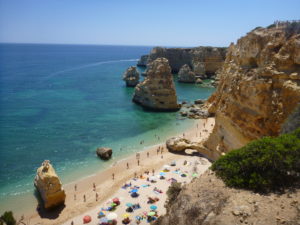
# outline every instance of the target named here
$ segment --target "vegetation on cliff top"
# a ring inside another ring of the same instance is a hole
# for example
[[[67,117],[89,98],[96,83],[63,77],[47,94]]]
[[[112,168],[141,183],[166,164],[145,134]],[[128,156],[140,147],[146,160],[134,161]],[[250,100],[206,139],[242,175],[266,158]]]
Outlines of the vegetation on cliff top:
[[[290,134],[285,134],[275,138],[267,137],[254,141],[239,149],[230,152],[216,161],[212,166],[212,170],[216,172],[216,175],[224,181],[227,186],[248,189],[260,192],[268,192],[276,190],[282,190],[295,184],[300,182],[300,127]]]
[[[16,223],[16,221],[13,215],[12,211],[6,211],[5,214],[4,212],[2,216],[1,214],[0,221],[0,225],[5,225],[3,224],[10,225],[15,225]]]

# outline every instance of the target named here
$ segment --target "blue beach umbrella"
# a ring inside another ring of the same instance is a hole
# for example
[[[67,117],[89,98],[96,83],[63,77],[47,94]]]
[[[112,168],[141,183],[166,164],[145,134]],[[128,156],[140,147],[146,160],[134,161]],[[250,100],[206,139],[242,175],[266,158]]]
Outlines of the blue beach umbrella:
[[[159,176],[160,175],[161,176],[165,176],[167,174],[164,172],[160,172]]]
[[[103,217],[99,220],[100,224],[103,223],[107,223],[108,221],[109,220],[105,217]]]
[[[152,210],[156,210],[157,208],[157,206],[153,205],[151,205],[150,208]]]
[[[138,189],[134,189],[130,192],[134,193],[138,192]]]
[[[133,206],[133,204],[131,203],[126,203],[126,206],[129,207]]]

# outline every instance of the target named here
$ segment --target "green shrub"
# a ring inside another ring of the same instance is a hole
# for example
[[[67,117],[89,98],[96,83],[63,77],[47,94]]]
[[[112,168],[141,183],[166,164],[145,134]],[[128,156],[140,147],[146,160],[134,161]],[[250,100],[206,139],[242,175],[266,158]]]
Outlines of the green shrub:
[[[181,185],[181,183],[177,182],[173,182],[168,189],[166,193],[167,193],[168,199],[168,204],[172,204],[172,202],[174,202],[179,194],[182,188]]]
[[[1,218],[0,223],[1,225],[3,220],[3,222],[4,222],[8,225],[15,225],[16,223],[16,221],[13,215],[12,211],[6,211],[0,218]]]
[[[275,138],[267,137],[254,141],[239,149],[230,152],[213,163],[211,169],[217,173],[215,174],[225,182],[225,184],[231,187],[243,188],[261,192],[266,192],[276,190],[281,190],[284,188],[289,187],[300,181],[300,127],[293,132],[294,133],[285,134]]]

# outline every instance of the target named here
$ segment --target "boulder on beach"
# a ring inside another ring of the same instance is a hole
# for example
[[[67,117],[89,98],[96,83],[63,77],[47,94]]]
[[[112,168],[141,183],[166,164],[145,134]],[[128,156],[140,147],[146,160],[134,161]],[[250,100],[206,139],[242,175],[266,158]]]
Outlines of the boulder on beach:
[[[180,137],[172,137],[166,141],[166,145],[167,149],[171,152],[181,152],[187,149],[193,149],[197,150],[201,148],[200,147],[199,143],[195,142],[192,142],[187,139]]]
[[[44,208],[46,209],[50,209],[60,205],[63,205],[65,201],[66,195],[59,178],[51,164],[49,160],[45,160],[42,164],[42,166],[37,169],[37,173],[34,182],[34,184],[40,195],[43,201]]]
[[[131,87],[135,87],[139,82],[139,72],[138,72],[136,67],[134,66],[132,66],[128,68],[123,75],[123,79],[126,83],[126,86]]]
[[[107,160],[111,158],[112,154],[112,150],[111,148],[103,147],[99,147],[101,148],[97,148],[96,152],[97,156],[101,158],[102,159]]]

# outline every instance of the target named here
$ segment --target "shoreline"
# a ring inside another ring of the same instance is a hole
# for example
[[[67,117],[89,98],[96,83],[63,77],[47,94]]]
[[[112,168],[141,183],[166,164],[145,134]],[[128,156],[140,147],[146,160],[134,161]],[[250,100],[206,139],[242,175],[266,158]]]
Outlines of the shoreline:
[[[165,139],[160,144],[156,144],[150,147],[137,152],[114,162],[107,168],[100,171],[96,171],[93,175],[89,174],[85,177],[67,184],[63,185],[67,196],[65,203],[65,207],[58,212],[44,213],[46,212],[28,212],[20,213],[18,216],[24,215],[26,221],[33,224],[60,224],[85,212],[93,208],[102,203],[111,196],[127,181],[134,177],[135,172],[139,176],[147,170],[152,171],[153,168],[156,171],[165,164],[173,160],[184,157],[184,155],[169,153],[165,146]],[[193,141],[202,141],[207,138],[214,125],[214,118],[213,118],[195,120],[192,127],[188,128],[187,129],[183,136]],[[136,153],[140,153],[140,165],[137,165]],[[163,153],[157,153],[158,146],[163,146]],[[95,196],[96,192],[99,194],[98,201],[95,200]],[[96,191],[93,190],[93,183],[96,183]],[[75,183],[77,186],[77,191],[74,190]],[[86,202],[83,201],[84,194],[86,197]],[[202,126],[207,120],[206,127]],[[113,181],[112,177],[113,172],[115,176]],[[200,138],[199,131],[203,134]],[[204,128],[208,130],[208,132],[204,132]],[[127,169],[127,163],[129,163],[129,169]],[[179,134],[176,136],[181,136],[184,134]],[[149,152],[149,157],[147,157],[147,152]]]

